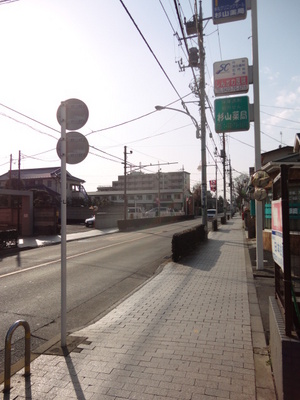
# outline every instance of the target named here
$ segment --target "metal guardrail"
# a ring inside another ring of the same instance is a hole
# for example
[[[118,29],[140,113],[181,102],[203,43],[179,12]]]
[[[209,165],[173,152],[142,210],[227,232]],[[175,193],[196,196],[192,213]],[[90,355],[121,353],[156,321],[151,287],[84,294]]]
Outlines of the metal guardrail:
[[[12,336],[14,332],[19,326],[23,326],[25,330],[25,372],[24,376],[27,377],[30,375],[30,335],[31,337],[30,331],[30,327],[27,321],[23,320],[18,320],[10,327],[6,335],[5,342],[5,354],[4,377],[4,387],[3,392],[9,392],[11,387],[10,388],[11,368],[11,342]]]

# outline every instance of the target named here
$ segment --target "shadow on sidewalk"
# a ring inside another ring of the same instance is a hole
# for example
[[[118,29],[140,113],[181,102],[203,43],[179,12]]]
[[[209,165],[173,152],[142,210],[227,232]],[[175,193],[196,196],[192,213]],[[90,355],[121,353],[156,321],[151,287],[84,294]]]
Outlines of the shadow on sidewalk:
[[[275,296],[275,267],[273,258],[271,252],[265,250],[263,251],[264,269],[262,270],[256,270],[256,244],[255,239],[246,239],[252,268],[253,276],[257,294],[258,301],[260,309],[265,336],[267,345],[269,345],[270,336],[269,323],[269,296]]]

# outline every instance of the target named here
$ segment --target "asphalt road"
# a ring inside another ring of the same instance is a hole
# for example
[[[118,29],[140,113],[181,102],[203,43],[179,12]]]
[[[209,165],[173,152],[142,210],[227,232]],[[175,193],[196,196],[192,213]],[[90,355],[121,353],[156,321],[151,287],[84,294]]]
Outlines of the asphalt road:
[[[171,253],[171,242],[173,234],[195,225],[199,225],[201,220],[192,220],[143,230],[135,232],[118,233],[67,243],[67,331],[73,331],[100,318],[135,289],[152,276],[163,263],[170,259]],[[32,348],[33,350],[60,333],[61,300],[60,253],[60,245],[46,247],[19,252],[4,258],[0,259],[0,302],[1,306],[0,315],[1,320],[0,329],[0,373],[4,366],[4,351],[5,335],[9,328],[16,320],[24,319],[30,324]],[[13,335],[12,348],[12,363],[23,357],[24,347],[24,332],[22,328],[18,328]],[[68,232],[82,229],[87,230],[84,226],[68,226]]]

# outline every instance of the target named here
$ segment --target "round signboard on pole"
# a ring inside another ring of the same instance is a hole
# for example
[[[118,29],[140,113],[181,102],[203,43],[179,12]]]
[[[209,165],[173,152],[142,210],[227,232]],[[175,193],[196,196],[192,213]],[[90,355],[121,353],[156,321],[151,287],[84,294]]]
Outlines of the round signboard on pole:
[[[69,99],[64,102],[66,107],[66,130],[74,130],[82,128],[86,123],[88,119],[89,115],[88,108],[85,103],[80,100],[76,99]],[[62,122],[61,111],[62,105],[60,105],[57,111],[57,120],[61,126],[63,121]]]
[[[66,133],[66,163],[71,164],[77,164],[83,161],[86,157],[89,151],[89,145],[88,141],[85,136],[78,132],[73,131]],[[57,147],[56,148],[59,158],[61,158],[61,139],[59,139],[57,143]]]

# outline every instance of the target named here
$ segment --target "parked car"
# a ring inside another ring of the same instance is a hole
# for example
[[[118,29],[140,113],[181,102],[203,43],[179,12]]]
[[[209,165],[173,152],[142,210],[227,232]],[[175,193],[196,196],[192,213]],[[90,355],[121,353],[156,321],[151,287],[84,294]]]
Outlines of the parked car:
[[[207,212],[207,218],[208,220],[212,220],[216,218],[217,216],[216,209],[208,209]]]
[[[144,216],[144,212],[143,212],[142,208],[138,207],[129,207],[128,210],[128,218],[132,219],[141,218]]]
[[[94,227],[95,223],[95,215],[92,216],[92,217],[85,219],[85,226],[88,227]]]
[[[145,213],[145,216],[148,218],[152,218],[158,216],[160,213],[160,216],[170,216],[172,215],[171,210],[167,207],[159,207],[161,208],[155,207]]]

